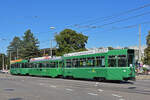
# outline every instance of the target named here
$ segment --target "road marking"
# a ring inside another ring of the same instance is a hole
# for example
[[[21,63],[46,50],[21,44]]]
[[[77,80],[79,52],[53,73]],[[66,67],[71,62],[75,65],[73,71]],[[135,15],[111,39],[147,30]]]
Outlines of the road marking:
[[[90,95],[95,95],[95,96],[99,94],[91,93],[87,93]]]
[[[103,92],[105,90],[99,89],[98,90],[99,92]]]
[[[97,81],[95,84],[99,84]]]
[[[67,88],[69,89],[65,89],[68,91],[72,91],[74,90]]]
[[[120,98],[122,99],[118,99],[121,100],[126,100],[124,99]]]
[[[118,97],[121,98],[122,96],[116,94],[112,94],[112,96]]]
[[[145,89],[143,90],[150,91],[150,89]]]
[[[50,85],[50,87],[56,88],[56,86],[54,85]]]
[[[38,84],[41,85],[45,85],[42,83]]]
[[[97,84],[93,86],[99,86]]]

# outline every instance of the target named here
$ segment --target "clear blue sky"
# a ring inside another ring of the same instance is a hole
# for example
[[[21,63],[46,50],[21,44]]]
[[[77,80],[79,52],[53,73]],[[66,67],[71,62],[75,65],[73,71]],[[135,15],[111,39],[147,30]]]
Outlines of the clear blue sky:
[[[115,21],[140,14],[150,11],[150,7],[145,8],[119,17],[105,22],[101,21],[101,17],[104,17],[120,13],[126,11],[130,9],[136,8],[146,4],[150,4],[150,0],[0,0],[0,52],[6,52],[7,47],[12,40],[15,35],[21,37],[27,29],[31,29],[35,36],[35,37],[39,39],[40,43],[40,48],[45,48],[49,47],[50,43],[50,39],[52,39],[54,35],[54,32],[59,32],[68,27],[67,26],[70,25],[78,24],[86,22],[85,25],[95,22],[94,26],[98,26]],[[86,46],[86,47],[91,48],[105,46],[103,47],[112,46],[129,46],[138,45],[138,27],[135,27],[127,29],[116,29],[109,31],[111,29],[115,27],[122,27],[136,24],[147,21],[150,21],[150,14],[143,16],[113,24],[100,28],[91,29],[87,28],[83,28],[69,27],[90,37]],[[150,30],[150,24],[142,25],[142,45],[144,45],[146,41],[145,40],[146,35],[148,34],[148,30]],[[51,25],[52,26],[56,27],[55,31],[50,29]],[[100,18],[99,20],[88,22],[87,21],[97,19],[95,18]]]

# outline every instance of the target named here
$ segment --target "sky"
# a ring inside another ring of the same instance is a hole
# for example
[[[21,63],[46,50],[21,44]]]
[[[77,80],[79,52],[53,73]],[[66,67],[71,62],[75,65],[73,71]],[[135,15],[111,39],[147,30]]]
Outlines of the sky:
[[[139,28],[138,24],[145,22],[149,22],[149,23],[145,24],[141,24],[141,34],[142,45],[146,45],[146,37],[148,34],[149,29],[150,31],[150,6],[145,8],[128,13],[122,14],[123,12],[140,7],[144,5],[150,4],[150,0],[0,0],[0,52],[6,53],[7,48],[10,43],[15,36],[22,37],[27,29],[31,29],[35,37],[39,39],[40,44],[40,48],[50,48],[50,40],[54,38],[55,33],[60,34],[58,33],[67,28],[72,29],[89,37],[88,42],[86,45],[87,48],[105,47],[109,46],[116,47],[120,46],[121,47],[138,45],[139,37]],[[103,20],[109,17],[106,16],[113,16],[116,15],[114,18],[107,20]],[[125,26],[136,25],[136,26],[128,28],[124,28]],[[55,29],[51,29],[50,27],[55,27]],[[97,27],[95,28],[91,28],[92,26]],[[56,43],[54,42],[53,47]],[[143,16],[136,16],[141,15]],[[127,19],[129,20],[122,20]]]

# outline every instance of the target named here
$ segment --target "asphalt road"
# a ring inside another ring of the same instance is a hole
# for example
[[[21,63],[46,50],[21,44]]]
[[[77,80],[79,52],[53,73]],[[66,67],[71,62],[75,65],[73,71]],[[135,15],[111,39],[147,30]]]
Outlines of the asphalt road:
[[[135,82],[98,82],[87,80],[76,80],[68,79],[50,78],[40,77],[20,76],[14,76],[7,74],[0,74],[0,100],[150,100],[150,80],[139,80]]]

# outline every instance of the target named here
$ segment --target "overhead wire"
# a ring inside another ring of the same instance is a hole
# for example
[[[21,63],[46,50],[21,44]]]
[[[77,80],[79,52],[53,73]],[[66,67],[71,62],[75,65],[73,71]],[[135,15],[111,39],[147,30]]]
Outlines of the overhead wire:
[[[150,7],[150,4],[145,4],[145,5],[135,8],[128,10],[124,12],[123,12],[110,16],[103,17],[97,18],[96,19],[84,22],[78,24],[70,25],[70,27],[74,27],[73,26],[77,27],[83,24],[86,24],[90,22],[94,22],[95,23],[88,24],[91,25],[96,23],[98,23],[93,21],[95,21],[100,20],[105,21],[118,17],[129,13],[132,12],[142,9],[148,7]]]
[[[114,24],[120,22],[125,21],[136,18],[146,15],[150,14],[150,12],[147,12],[137,15],[129,17],[115,21],[108,23],[103,24],[98,26],[91,26],[87,27],[90,28],[82,31],[83,32],[89,30],[89,29],[102,28],[108,25]]]

